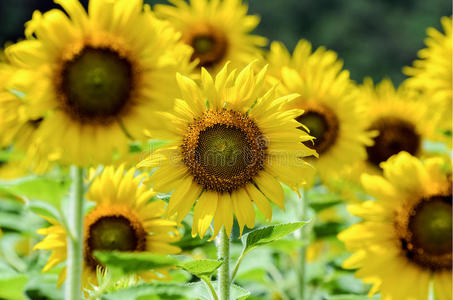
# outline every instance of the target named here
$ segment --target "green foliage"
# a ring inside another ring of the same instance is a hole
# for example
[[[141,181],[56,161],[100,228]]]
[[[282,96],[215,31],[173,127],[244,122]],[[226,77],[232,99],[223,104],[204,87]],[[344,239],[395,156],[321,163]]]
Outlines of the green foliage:
[[[257,247],[261,246],[266,245],[287,235],[302,227],[308,222],[296,222],[284,224],[272,225],[256,229],[242,236],[242,242],[244,246],[243,250],[244,254],[249,252]]]
[[[174,266],[178,264],[178,260],[173,257],[165,255],[158,255],[148,252],[112,252],[96,251],[94,254],[97,260],[99,260],[102,264],[115,270],[115,271],[119,271],[123,274],[128,274],[143,271],[166,267]]]
[[[216,260],[211,260],[206,259],[202,260],[195,260],[179,264],[178,267],[179,267],[196,276],[202,278],[200,277],[206,276],[210,276],[221,266],[223,262]]]
[[[343,295],[329,296],[325,299],[328,300],[371,300],[378,299],[377,297],[373,297],[371,298],[365,295],[356,295],[351,294],[347,295]]]
[[[55,207],[59,207],[62,200],[68,191],[70,183],[68,180],[64,180],[60,178],[54,178],[47,176],[28,176],[23,178],[12,181],[2,182],[0,184],[0,190],[25,199],[27,200],[31,199],[44,201]]]
[[[27,283],[28,276],[22,274],[4,273],[0,273],[0,298],[11,300],[18,300],[27,299],[24,294],[25,287]]]

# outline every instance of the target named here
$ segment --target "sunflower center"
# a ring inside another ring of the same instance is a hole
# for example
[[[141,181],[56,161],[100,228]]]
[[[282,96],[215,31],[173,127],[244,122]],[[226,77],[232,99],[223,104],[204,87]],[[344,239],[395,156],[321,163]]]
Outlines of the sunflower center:
[[[227,52],[228,44],[225,34],[212,26],[207,24],[201,24],[203,25],[194,26],[184,37],[185,42],[192,47],[194,51],[192,56],[192,60],[199,59],[199,67],[211,68],[223,60]]]
[[[263,167],[267,146],[258,127],[246,114],[229,110],[208,110],[190,125],[184,138],[182,149],[184,162],[191,172],[195,180],[206,189],[221,192],[232,191],[250,182],[253,178]]]
[[[374,140],[374,145],[366,148],[368,155],[368,161],[379,168],[380,163],[385,161],[393,155],[397,154],[402,151],[406,151],[412,155],[416,155],[420,149],[421,143],[421,137],[417,132],[414,125],[406,121],[396,118],[386,117],[378,120],[369,128],[372,130],[379,130],[379,135]]]
[[[407,256],[420,265],[436,270],[438,269],[451,268],[452,252],[452,202],[451,195],[445,196],[439,195],[423,199],[416,205],[412,209],[408,218],[407,233],[403,242]]]
[[[327,151],[335,142],[338,136],[339,124],[337,116],[328,108],[323,106],[312,106],[304,108],[305,112],[295,120],[309,128],[311,136],[315,137],[315,140],[303,142],[306,146],[317,151],[320,154]],[[298,128],[303,129],[303,126]]]
[[[240,128],[234,127],[229,127],[224,124],[216,124],[200,132],[197,148],[195,150],[195,156],[197,163],[203,166],[207,172],[207,173],[220,178],[229,178],[241,172],[248,164],[248,152],[250,149],[246,135]]]
[[[91,120],[105,120],[117,116],[129,100],[131,94],[133,83],[133,73],[131,63],[117,52],[108,48],[103,48],[85,47],[82,51],[64,64],[61,74],[61,79],[60,90],[63,97],[64,107],[72,116],[78,119]]]
[[[99,264],[92,254],[94,250],[109,251],[143,251],[145,248],[145,241],[146,233],[141,225],[126,217],[121,215],[112,215],[108,216],[103,216],[99,218],[93,223],[89,225],[88,235],[86,242],[87,251],[86,256],[89,264],[95,267]]]

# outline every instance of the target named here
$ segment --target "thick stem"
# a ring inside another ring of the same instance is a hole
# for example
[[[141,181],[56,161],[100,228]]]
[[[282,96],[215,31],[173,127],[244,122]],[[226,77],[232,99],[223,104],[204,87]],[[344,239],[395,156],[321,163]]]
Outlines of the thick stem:
[[[300,240],[302,241],[302,245],[299,252],[298,280],[299,282],[298,286],[299,300],[305,300],[306,291],[307,287],[306,282],[307,284],[306,273],[306,251],[310,233],[307,229],[307,226],[303,226],[300,230]],[[308,200],[306,197],[306,192],[302,191],[301,207],[300,212],[300,219],[304,221],[307,219],[308,213]]]
[[[83,198],[84,194],[83,179],[83,169],[78,167],[72,166],[70,171],[72,180],[68,217],[68,227],[69,231],[67,236],[67,267],[66,271],[67,277],[65,291],[65,300],[77,300],[81,299],[81,282],[83,258]]]
[[[220,267],[218,273],[218,295],[220,300],[229,300],[230,292],[230,277],[229,270],[230,258],[229,256],[230,240],[228,236],[224,227],[223,227],[219,234],[217,238],[218,259],[223,261],[223,263]]]

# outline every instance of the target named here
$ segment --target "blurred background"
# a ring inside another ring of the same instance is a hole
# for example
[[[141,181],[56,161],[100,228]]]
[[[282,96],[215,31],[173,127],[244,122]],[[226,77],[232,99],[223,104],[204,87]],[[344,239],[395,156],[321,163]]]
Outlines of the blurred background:
[[[255,32],[272,40],[279,40],[286,44],[291,51],[301,37],[312,42],[314,47],[324,46],[337,52],[344,63],[346,68],[350,70],[352,79],[361,82],[365,76],[370,76],[376,81],[388,76],[398,85],[405,77],[400,73],[403,66],[410,65],[416,57],[417,51],[423,47],[423,41],[426,35],[426,27],[440,28],[440,20],[441,16],[451,15],[451,2],[444,0],[358,0],[354,1],[322,0],[248,0],[250,14],[257,14],[262,17],[261,23]],[[30,19],[34,10],[46,11],[57,6],[50,0],[0,0],[0,45],[23,38],[24,23]],[[166,1],[145,0],[148,4],[165,3]],[[89,0],[81,0],[85,5]]]

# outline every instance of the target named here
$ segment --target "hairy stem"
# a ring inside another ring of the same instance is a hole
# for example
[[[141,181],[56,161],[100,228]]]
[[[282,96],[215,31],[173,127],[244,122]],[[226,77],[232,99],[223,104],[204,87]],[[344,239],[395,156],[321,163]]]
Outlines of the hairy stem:
[[[229,300],[230,294],[230,283],[231,285],[230,279],[229,268],[230,258],[229,256],[230,240],[228,236],[224,227],[223,227],[218,236],[217,239],[218,259],[223,261],[223,263],[220,267],[218,273],[218,295],[220,300]]]
[[[300,300],[305,300],[306,298],[307,283],[306,272],[306,251],[310,233],[307,229],[307,226],[303,226],[300,230],[300,240],[302,241],[302,245],[299,251],[298,281],[299,281],[298,288],[299,286],[298,292]],[[302,220],[306,220],[308,215],[308,200],[304,191],[302,191],[302,196],[301,200],[300,219]]]
[[[68,227],[69,231],[67,239],[67,268],[66,272],[67,276],[65,291],[65,300],[77,300],[81,299],[81,284],[83,256],[83,198],[84,194],[83,179],[83,169],[75,166],[72,166],[70,171],[72,180],[71,189],[68,218]]]

